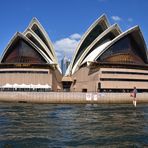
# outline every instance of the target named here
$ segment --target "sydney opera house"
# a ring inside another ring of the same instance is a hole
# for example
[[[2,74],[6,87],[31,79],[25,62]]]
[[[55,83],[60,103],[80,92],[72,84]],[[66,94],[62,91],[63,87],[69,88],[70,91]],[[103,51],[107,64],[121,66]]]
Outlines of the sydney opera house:
[[[33,19],[27,28],[23,33],[16,33],[4,50],[0,62],[0,90],[17,90],[32,91],[36,90],[41,91],[61,91],[84,92],[129,92],[135,85],[140,92],[148,92],[148,65],[147,48],[140,28],[136,26],[124,32],[121,31],[120,27],[116,24],[110,25],[105,15],[103,15],[93,23],[83,35],[76,49],[71,62],[66,72],[65,76],[62,76],[60,67],[52,44],[46,32],[37,19],[33,18]]]
[[[116,24],[110,25],[105,15],[103,15],[91,25],[82,37],[79,44],[76,49],[74,56],[70,65],[67,70],[66,75],[71,77],[72,82],[67,83],[71,91],[94,92],[92,91],[109,92],[128,92],[132,90],[135,85],[139,92],[144,92],[148,91],[148,64],[147,49],[140,27],[136,26],[124,32],[121,31],[120,27]]]
[[[25,31],[22,33],[17,32],[12,38],[5,49],[4,50],[0,60],[0,89],[3,90],[11,90],[36,91],[34,90],[41,91],[56,91],[62,88],[61,83],[61,79],[62,79],[60,67],[59,67],[57,58],[52,44],[46,32],[42,26],[36,18],[33,18],[31,22]]]

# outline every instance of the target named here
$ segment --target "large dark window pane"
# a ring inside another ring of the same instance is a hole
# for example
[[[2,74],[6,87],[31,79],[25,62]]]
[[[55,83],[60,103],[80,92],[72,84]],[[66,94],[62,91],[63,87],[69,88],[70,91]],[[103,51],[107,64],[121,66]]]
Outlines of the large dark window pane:
[[[106,51],[96,60],[99,62],[115,62],[132,63],[139,63],[143,64],[144,62],[142,52],[140,52],[140,48],[139,47],[134,40],[130,35],[127,36],[121,39],[113,45]]]
[[[42,32],[38,27],[37,25],[33,25],[32,29],[40,38],[45,44],[49,49],[51,52],[53,54],[50,48],[50,47],[47,42],[45,37],[44,36]]]
[[[87,47],[102,33],[105,29],[103,28],[102,27],[99,23],[98,25],[95,25],[97,26],[93,28],[93,29],[85,39],[83,43],[81,45],[75,59],[74,63],[75,65],[75,63],[79,58]]]
[[[89,51],[85,56],[83,59],[84,60],[91,52],[104,43],[108,41],[109,41],[113,40],[116,36],[111,32],[110,32],[107,34],[96,43]]]
[[[3,59],[2,63],[46,63],[46,62],[42,56],[26,42],[22,40],[18,40],[14,45],[9,48]]]

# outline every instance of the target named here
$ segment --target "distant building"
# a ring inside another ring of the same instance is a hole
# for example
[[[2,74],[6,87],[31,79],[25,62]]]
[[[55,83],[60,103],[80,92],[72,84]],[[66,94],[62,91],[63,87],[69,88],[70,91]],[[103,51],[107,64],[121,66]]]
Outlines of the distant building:
[[[68,59],[65,55],[61,61],[61,66],[62,74],[64,75],[70,63],[70,59]]]

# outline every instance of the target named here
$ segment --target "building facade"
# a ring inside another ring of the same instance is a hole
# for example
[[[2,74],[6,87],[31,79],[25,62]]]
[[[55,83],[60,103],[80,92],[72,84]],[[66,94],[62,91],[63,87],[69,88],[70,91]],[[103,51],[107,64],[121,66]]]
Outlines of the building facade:
[[[116,24],[110,25],[105,15],[103,15],[93,23],[83,35],[76,49],[69,66],[69,61],[65,56],[61,63],[62,71],[58,63],[54,48],[51,41],[43,27],[37,19],[33,18],[29,25],[23,33],[17,32],[12,38],[4,50],[0,60],[0,90],[3,91],[61,91],[84,92],[130,92],[136,86],[139,92],[148,92],[148,65],[147,48],[141,31],[138,25],[124,32],[121,31],[120,27]]]
[[[46,32],[40,23],[36,18],[33,18],[31,22],[25,31],[22,33],[17,32],[13,37],[8,44],[1,57],[0,64],[0,89],[3,90],[13,90],[40,91],[46,90],[51,91],[57,91],[61,89],[62,89],[61,81],[62,77],[61,70],[52,44]]]
[[[117,24],[111,26],[108,21],[105,15],[104,15],[94,22],[84,34],[77,48],[71,63],[66,73],[66,75],[71,77],[73,81],[70,86],[70,91],[91,92],[129,92],[133,89],[134,85],[139,91],[144,92],[148,92],[148,67],[147,48],[141,31],[138,25],[124,32],[123,33]]]

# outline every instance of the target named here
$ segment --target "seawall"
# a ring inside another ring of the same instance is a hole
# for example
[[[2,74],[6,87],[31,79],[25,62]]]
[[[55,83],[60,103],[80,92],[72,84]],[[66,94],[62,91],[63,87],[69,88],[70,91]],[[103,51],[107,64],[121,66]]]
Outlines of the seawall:
[[[131,104],[133,100],[133,98],[132,96],[131,98],[129,93],[88,93],[70,92],[0,92],[0,102],[20,102],[39,103],[43,103],[62,104],[85,104],[89,103],[96,104],[108,104],[125,103],[129,103]],[[148,93],[138,93],[137,96],[137,103],[148,103]]]

